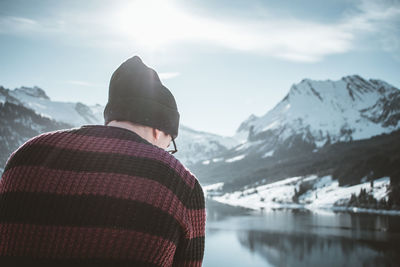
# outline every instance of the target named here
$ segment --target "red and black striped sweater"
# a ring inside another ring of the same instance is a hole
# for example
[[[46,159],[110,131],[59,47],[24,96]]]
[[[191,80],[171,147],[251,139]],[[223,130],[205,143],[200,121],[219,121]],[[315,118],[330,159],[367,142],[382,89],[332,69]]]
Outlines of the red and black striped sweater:
[[[87,125],[80,128],[46,133],[29,140],[10,156],[0,182],[0,266],[201,266],[204,252],[205,224],[205,207],[203,191],[197,180],[180,162],[167,152],[151,144],[130,130],[116,127],[96,125]]]

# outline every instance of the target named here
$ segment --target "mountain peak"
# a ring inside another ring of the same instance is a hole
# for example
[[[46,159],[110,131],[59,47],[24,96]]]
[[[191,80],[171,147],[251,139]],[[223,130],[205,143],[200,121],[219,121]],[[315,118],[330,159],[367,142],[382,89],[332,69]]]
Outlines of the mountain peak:
[[[359,75],[357,74],[352,74],[354,75],[349,75],[342,77],[342,80],[349,81],[349,80],[353,80],[366,81],[366,80]]]
[[[394,92],[396,88],[385,82],[380,80],[372,80],[374,79],[367,80],[356,74],[343,77],[339,80],[334,81],[330,80],[321,80],[303,79],[300,83],[294,84],[291,86],[289,93],[284,100],[290,99],[290,101],[298,101],[299,98],[309,101],[312,97],[322,102],[326,99],[336,99],[342,101],[347,101],[355,103],[358,102],[363,102],[374,94],[373,98],[380,97],[384,97],[389,93]]]
[[[252,114],[244,121],[243,121],[237,130],[237,132],[246,131],[250,128],[249,127],[250,124],[260,118],[253,114]]]
[[[14,89],[14,92],[18,93],[22,93],[29,96],[50,100],[50,99],[46,94],[44,90],[39,87],[36,86],[32,87],[28,87],[22,86],[22,87]]]
[[[269,138],[272,143],[283,143],[287,139],[299,135],[304,140],[312,140],[318,148],[329,140],[333,142],[364,139],[376,135],[390,132],[398,128],[400,106],[398,100],[400,96],[400,90],[383,81],[377,80],[367,80],[358,75],[350,75],[335,81],[329,80],[320,81],[308,79],[304,79],[299,83],[293,84],[287,96],[265,115],[258,118],[250,118],[243,122],[239,128],[237,133],[244,137],[252,136],[252,140],[265,140]]]

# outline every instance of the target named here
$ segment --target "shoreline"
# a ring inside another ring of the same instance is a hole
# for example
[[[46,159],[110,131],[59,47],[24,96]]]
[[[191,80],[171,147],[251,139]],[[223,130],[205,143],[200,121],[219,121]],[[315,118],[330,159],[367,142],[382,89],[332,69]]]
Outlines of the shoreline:
[[[259,185],[232,192],[223,193],[223,183],[219,183],[205,186],[205,190],[207,197],[221,203],[233,206],[242,207],[261,212],[280,209],[299,209],[308,210],[312,212],[321,213],[347,212],[354,213],[364,213],[400,216],[400,210],[390,210],[372,208],[349,206],[349,202],[352,196],[360,194],[361,190],[365,191],[377,201],[384,200],[388,201],[388,189],[390,185],[390,177],[384,177],[374,180],[373,184],[367,181],[360,184],[345,186],[339,186],[338,181],[333,179],[330,175],[322,177],[314,175],[303,177],[292,177],[272,183]]]
[[[244,208],[257,212],[261,213],[274,211],[279,210],[306,210],[315,213],[325,213],[323,214],[332,213],[330,214],[338,213],[342,213],[367,214],[385,215],[396,216],[400,216],[400,210],[392,210],[372,209],[356,207],[332,206],[322,206],[308,205],[295,203],[291,203],[279,204],[275,203],[271,205],[266,205],[263,207],[253,207],[246,205],[235,204],[219,200],[214,197],[209,197],[209,199],[228,206]]]

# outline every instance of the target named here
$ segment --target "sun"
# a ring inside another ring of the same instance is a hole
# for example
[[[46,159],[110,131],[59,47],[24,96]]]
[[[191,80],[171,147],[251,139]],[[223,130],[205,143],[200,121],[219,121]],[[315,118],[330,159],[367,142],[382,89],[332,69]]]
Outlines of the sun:
[[[125,38],[133,43],[150,48],[158,48],[184,39],[190,31],[191,18],[181,10],[171,1],[149,0],[143,1],[134,1],[130,2],[118,9],[113,18],[114,29]]]

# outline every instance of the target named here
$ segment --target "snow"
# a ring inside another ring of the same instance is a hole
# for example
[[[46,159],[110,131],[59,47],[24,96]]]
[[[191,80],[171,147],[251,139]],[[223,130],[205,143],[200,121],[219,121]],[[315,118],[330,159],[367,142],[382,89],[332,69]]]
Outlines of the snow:
[[[257,146],[258,147],[263,144],[263,140],[258,140],[260,141],[249,142],[245,141],[247,142],[241,143],[237,148],[236,146],[235,151],[243,151],[248,149],[254,146]],[[236,139],[236,136],[235,137]]]
[[[217,195],[211,198],[219,202],[234,206],[239,206],[256,210],[269,210],[283,208],[302,208],[317,212],[323,210],[345,210],[363,212],[376,212],[366,209],[354,209],[354,207],[338,207],[334,203],[342,202],[350,199],[352,194],[358,195],[361,189],[365,189],[369,192],[372,192],[373,196],[378,200],[383,198],[387,198],[387,189],[390,184],[390,177],[385,177],[375,180],[373,188],[371,188],[371,183],[367,182],[356,185],[340,187],[337,180],[333,180],[331,176],[318,177],[314,175],[304,177],[292,177],[272,183],[221,195]],[[293,197],[296,189],[298,192],[300,184],[306,182],[312,183],[312,188],[300,196],[297,203],[293,202]],[[391,211],[387,214],[400,214],[400,210],[396,213]],[[381,213],[384,211],[376,211]]]
[[[205,197],[210,197],[222,195],[220,193],[222,188],[224,184],[225,183],[216,183],[214,184],[206,185],[202,185],[202,186],[204,193]]]
[[[48,97],[42,89],[36,86],[32,87],[34,88],[26,87],[17,88],[13,91],[19,94],[22,94],[35,97],[38,98],[49,99]]]
[[[273,155],[274,151],[275,150],[271,150],[267,152],[261,157],[264,158],[271,157]]]
[[[179,152],[175,155],[184,165],[193,163],[200,162],[206,166],[212,162],[217,162],[219,158],[214,158],[221,153],[221,146],[227,149],[233,148],[239,144],[237,140],[231,137],[226,137],[217,135],[205,132],[194,130],[185,126],[180,126],[179,131],[179,135],[177,139],[177,144]]]
[[[239,141],[238,142],[243,144],[247,142],[248,136],[249,134],[247,130],[242,130],[244,131],[240,131],[236,133],[235,132],[234,138]]]
[[[99,124],[103,124],[104,122],[104,117],[103,113],[104,109],[104,106],[99,104],[95,104],[97,105],[89,106],[89,107],[94,116]]]
[[[40,114],[46,117],[69,124],[73,126],[80,126],[86,124],[102,124],[102,120],[99,121],[99,117],[97,116],[94,121],[92,120],[89,121],[79,113],[76,109],[76,103],[66,102],[52,101],[48,99],[36,96],[34,88],[30,91],[26,91],[30,88],[25,88],[21,89],[19,88],[9,92],[10,95],[16,98],[23,103],[23,105],[34,110],[38,114]]]
[[[263,129],[262,131],[266,131],[270,129],[272,129],[280,125],[281,124],[277,121],[275,121],[271,123],[264,128]],[[288,109],[287,107],[284,108]],[[290,104],[287,105],[290,106]]]
[[[243,154],[238,156],[225,160],[225,162],[230,163],[241,160],[247,155]]]
[[[219,190],[223,187],[224,183],[222,182],[220,183],[218,183],[207,185],[202,186],[203,190],[206,191],[215,190]]]
[[[204,193],[206,197],[213,194],[212,193],[212,192],[221,190],[224,184],[224,183],[220,182],[222,183],[218,183],[207,185],[202,186]]]
[[[365,189],[368,191],[372,190],[373,194],[375,198],[380,199],[386,196],[387,188],[390,184],[390,177],[385,177],[374,181],[374,187],[375,188],[371,189],[370,182],[366,182],[361,184],[345,187],[339,187],[338,181],[334,181],[329,177],[330,179],[325,178],[322,184],[318,184],[315,190],[309,192],[301,196],[300,201],[304,203],[312,203],[307,206],[311,209],[316,208],[331,208],[333,204],[341,200],[349,199],[353,193],[358,195],[361,189]]]
[[[242,149],[243,149],[244,145],[244,143],[243,143],[239,145],[234,149],[234,151],[238,151]]]
[[[207,160],[202,161],[203,166],[204,165],[208,165],[213,162],[214,163],[219,162],[223,160],[223,158],[213,158],[215,159]]]
[[[303,134],[303,138],[310,132],[318,148],[326,143],[328,135],[332,143],[341,141],[366,139],[376,135],[392,132],[400,126],[392,126],[384,127],[382,122],[374,123],[368,118],[377,118],[382,110],[385,101],[390,101],[389,95],[399,90],[383,82],[373,80],[367,81],[358,76],[349,76],[337,81],[315,81],[306,79],[298,84],[292,86],[288,95],[270,111],[258,118],[250,118],[241,125],[246,125],[246,130],[238,131],[237,136],[248,136],[249,131],[253,126],[253,133],[256,135],[262,132],[269,131],[277,135],[279,143],[296,134]],[[343,130],[348,131],[347,135],[343,134]],[[253,143],[253,147],[258,146]]]

